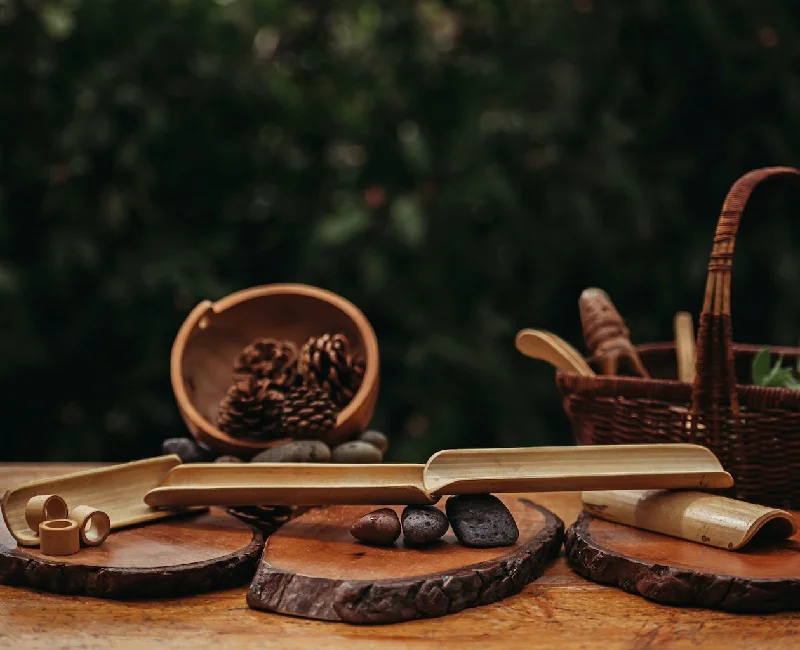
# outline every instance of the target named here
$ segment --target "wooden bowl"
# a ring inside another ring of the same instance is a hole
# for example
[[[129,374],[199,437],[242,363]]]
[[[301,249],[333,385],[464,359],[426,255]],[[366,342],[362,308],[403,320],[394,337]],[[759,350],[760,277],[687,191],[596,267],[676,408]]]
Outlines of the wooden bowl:
[[[286,440],[259,441],[241,440],[228,435],[217,428],[216,421],[219,403],[233,381],[233,362],[239,351],[257,337],[270,337],[291,340],[300,347],[312,336],[341,331],[349,338],[353,352],[365,354],[366,368],[361,385],[351,401],[339,414],[331,438],[335,443],[346,440],[366,428],[373,414],[379,390],[379,353],[376,335],[368,320],[356,306],[339,295],[316,287],[299,284],[273,284],[254,287],[236,292],[214,303],[205,299],[193,309],[180,328],[172,347],[170,365],[171,383],[180,412],[189,430],[197,441],[218,452],[232,454],[246,459],[263,450],[281,443]]]

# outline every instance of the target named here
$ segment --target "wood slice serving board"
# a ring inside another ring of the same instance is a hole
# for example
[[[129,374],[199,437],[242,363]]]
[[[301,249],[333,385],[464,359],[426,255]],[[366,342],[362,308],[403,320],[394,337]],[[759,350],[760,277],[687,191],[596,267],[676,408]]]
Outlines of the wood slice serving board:
[[[597,582],[618,586],[627,591],[661,603],[684,606],[698,606],[729,611],[750,612],[765,612],[800,609],[800,533],[777,542],[755,538],[741,550],[733,551],[715,548],[603,520],[582,512],[567,532],[566,553],[570,565],[580,574]]]
[[[263,543],[262,533],[219,508],[207,512],[114,531],[101,546],[82,549],[74,555],[59,557],[44,556],[38,548],[19,546],[4,523],[0,520],[0,584],[28,586],[51,592],[109,598],[153,598],[187,595],[246,584],[254,574]]]
[[[375,547],[360,543],[350,535],[349,528],[353,521],[375,508],[368,506],[334,506],[313,510],[286,524],[270,537],[247,596],[251,608],[304,617],[352,623],[389,623],[442,616],[471,607],[492,603],[521,591],[525,585],[540,576],[547,562],[558,556],[563,541],[564,525],[560,519],[544,508],[523,499],[503,497],[515,518],[520,532],[519,541],[512,547],[480,549],[460,545],[451,530],[435,545],[422,549],[405,547],[402,537],[391,547]],[[403,508],[395,507],[398,516]]]

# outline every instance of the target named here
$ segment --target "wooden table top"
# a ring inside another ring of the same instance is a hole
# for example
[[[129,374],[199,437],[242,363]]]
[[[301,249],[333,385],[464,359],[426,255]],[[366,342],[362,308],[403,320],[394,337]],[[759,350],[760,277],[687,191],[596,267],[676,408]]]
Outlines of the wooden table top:
[[[213,646],[216,650],[256,648],[359,649],[367,647],[452,650],[471,644],[484,650],[499,648],[602,648],[606,650],[637,648],[760,648],[793,647],[800,624],[800,613],[758,616],[736,615],[701,609],[682,609],[655,604],[613,588],[591,583],[573,573],[562,558],[553,563],[541,578],[526,587],[522,593],[495,604],[440,618],[382,626],[357,626],[293,618],[251,610],[245,603],[246,587],[181,599],[137,602],[121,602],[46,594],[27,589],[0,586],[0,648],[55,649],[184,648],[195,649]],[[18,482],[85,469],[94,465],[26,464],[0,464],[0,493]],[[579,513],[579,497],[575,492],[526,495],[555,512],[569,525]]]

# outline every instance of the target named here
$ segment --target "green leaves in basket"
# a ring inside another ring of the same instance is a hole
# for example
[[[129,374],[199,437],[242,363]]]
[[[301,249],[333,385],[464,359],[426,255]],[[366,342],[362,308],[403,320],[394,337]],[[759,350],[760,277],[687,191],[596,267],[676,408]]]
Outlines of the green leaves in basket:
[[[752,363],[752,377],[754,385],[769,387],[780,387],[796,389],[800,389],[800,382],[795,377],[793,370],[789,368],[782,367],[783,355],[779,356],[775,364],[771,365],[769,348],[763,348],[755,356]],[[798,374],[800,374],[800,358],[798,358],[797,367]]]
[[[763,348],[754,356],[752,363],[752,379],[754,384],[761,386],[765,385],[764,381],[770,371],[770,354],[768,348]]]

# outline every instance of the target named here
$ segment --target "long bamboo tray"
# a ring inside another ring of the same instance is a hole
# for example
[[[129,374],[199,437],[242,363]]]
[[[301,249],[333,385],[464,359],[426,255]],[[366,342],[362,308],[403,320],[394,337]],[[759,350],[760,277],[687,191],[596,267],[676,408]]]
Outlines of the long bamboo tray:
[[[433,504],[439,499],[425,492],[423,478],[424,464],[325,464],[303,463],[211,463],[182,465],[170,470],[161,485],[149,491],[143,500],[152,507],[165,507],[200,505],[296,505],[300,506],[366,504],[383,505],[406,504]]]
[[[156,508],[195,505],[256,505],[266,503],[277,505],[390,505],[435,503],[441,496],[479,492],[507,493],[578,490],[688,488],[714,489],[731,487],[733,480],[706,447],[688,444],[640,445],[447,450],[433,455],[425,465],[345,465],[265,463],[261,464],[195,464],[174,467],[160,484],[145,495],[145,503]]]

